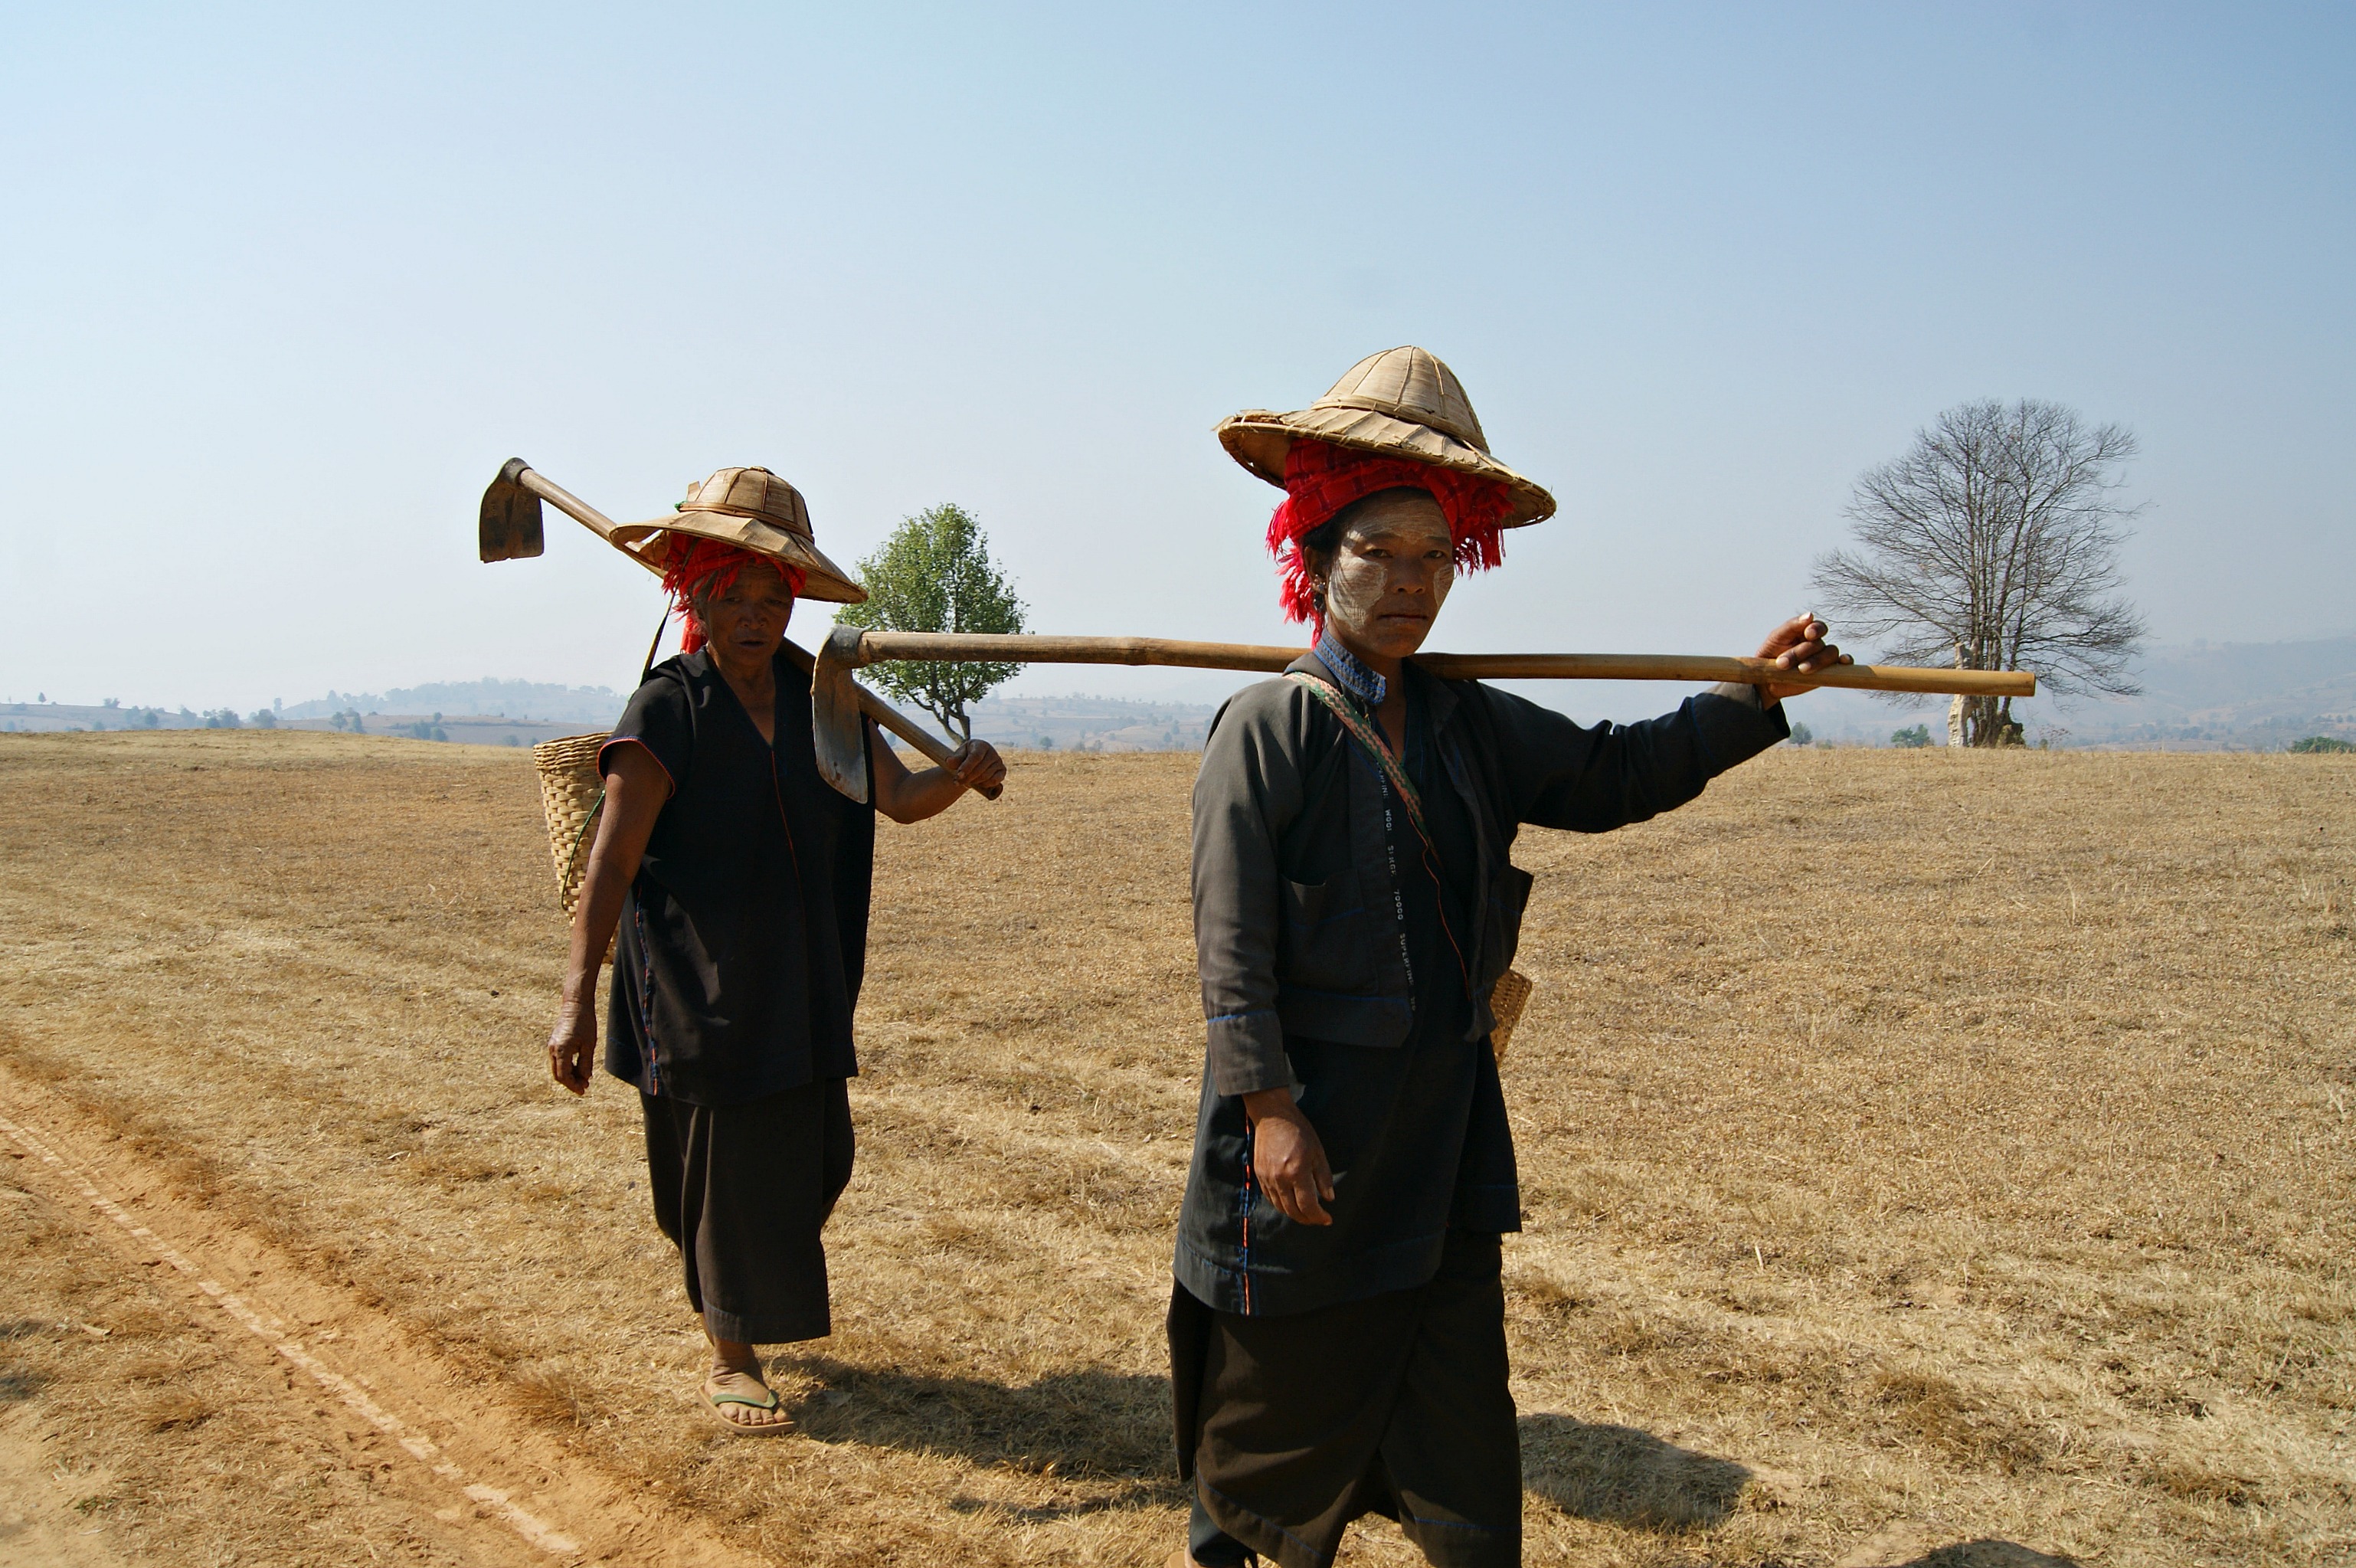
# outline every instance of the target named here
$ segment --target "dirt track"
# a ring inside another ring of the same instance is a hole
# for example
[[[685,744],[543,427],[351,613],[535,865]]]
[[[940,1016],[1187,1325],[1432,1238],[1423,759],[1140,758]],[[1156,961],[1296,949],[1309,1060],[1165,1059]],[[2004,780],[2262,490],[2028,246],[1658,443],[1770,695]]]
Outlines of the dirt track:
[[[57,1096],[0,1067],[0,1122],[19,1184],[58,1218],[76,1221],[96,1242],[95,1271],[145,1280],[145,1292],[230,1363],[249,1406],[248,1421],[278,1427],[284,1460],[343,1472],[327,1485],[358,1485],[384,1523],[423,1554],[487,1564],[592,1561],[718,1568],[755,1561],[715,1542],[697,1522],[620,1492],[607,1475],[585,1469],[499,1399],[483,1397],[464,1370],[441,1360],[386,1313],[317,1280],[256,1237],[174,1194],[172,1181]],[[74,1528],[72,1486],[32,1486],[22,1464],[7,1466],[27,1542],[4,1536],[13,1563],[112,1561],[94,1527]],[[134,1422],[153,1379],[123,1377]],[[102,1343],[114,1334],[75,1323],[65,1326]],[[17,1432],[8,1441],[25,1456],[28,1434]]]

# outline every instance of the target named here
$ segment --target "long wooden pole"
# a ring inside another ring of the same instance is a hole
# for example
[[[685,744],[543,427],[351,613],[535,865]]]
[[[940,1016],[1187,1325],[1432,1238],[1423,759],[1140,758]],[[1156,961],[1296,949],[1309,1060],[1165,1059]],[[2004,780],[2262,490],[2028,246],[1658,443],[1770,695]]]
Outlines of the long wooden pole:
[[[1794,685],[1922,693],[2026,697],[2035,694],[2037,678],[2030,672],[1842,664],[1802,675],[1762,659],[1715,656],[1588,654],[1427,654],[1414,659],[1422,669],[1447,679],[1590,679]],[[1280,671],[1305,651],[1296,647],[1227,644],[1165,639],[867,631],[861,637],[859,665],[886,660],[1044,662],[1145,665]]]
[[[1448,679],[1529,679],[1655,680],[1677,682],[1794,685],[1933,694],[2033,696],[2037,677],[2028,671],[1982,671],[1857,664],[1837,665],[1804,675],[1755,657],[1652,655],[1534,654],[1473,655],[1418,655],[1417,663]]]

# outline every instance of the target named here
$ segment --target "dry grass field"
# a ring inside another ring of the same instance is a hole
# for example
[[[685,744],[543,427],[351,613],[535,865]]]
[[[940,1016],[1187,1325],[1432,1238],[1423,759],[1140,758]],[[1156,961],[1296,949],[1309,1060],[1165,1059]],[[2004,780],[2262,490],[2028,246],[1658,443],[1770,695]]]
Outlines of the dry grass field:
[[[1190,757],[1018,757],[1005,800],[883,835],[856,1113],[860,1171],[830,1229],[838,1332],[777,1365],[801,1434],[769,1444],[729,1440],[692,1405],[700,1344],[644,1195],[632,1096],[607,1079],[581,1103],[553,1090],[541,1061],[562,946],[527,757],[318,734],[195,733],[0,738],[0,1558],[26,1563],[657,1563],[1159,1564],[1180,1530],[1159,1325],[1200,1058],[1184,875]],[[1527,1191],[1527,1227],[1505,1251],[1534,1564],[2342,1564],[2356,1560],[2356,1283],[2350,1278],[2356,1071],[2356,763],[2335,757],[1784,751],[1744,768],[1685,812],[1603,839],[1528,832],[1516,857],[1539,876],[1521,965],[1542,987],[1505,1065]],[[1347,1561],[1403,1564],[1411,1552],[1387,1526],[1354,1534]]]

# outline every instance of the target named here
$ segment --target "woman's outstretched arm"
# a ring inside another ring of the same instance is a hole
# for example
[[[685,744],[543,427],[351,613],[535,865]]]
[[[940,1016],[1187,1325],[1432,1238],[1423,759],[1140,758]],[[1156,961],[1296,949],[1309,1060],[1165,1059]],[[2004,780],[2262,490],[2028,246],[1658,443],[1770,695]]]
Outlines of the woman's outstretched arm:
[[[954,768],[934,767],[911,774],[877,727],[871,723],[867,727],[874,805],[880,812],[903,824],[922,821],[948,808],[969,789],[986,789],[1002,782],[1006,772],[1004,762],[988,742],[969,739],[953,757]]]

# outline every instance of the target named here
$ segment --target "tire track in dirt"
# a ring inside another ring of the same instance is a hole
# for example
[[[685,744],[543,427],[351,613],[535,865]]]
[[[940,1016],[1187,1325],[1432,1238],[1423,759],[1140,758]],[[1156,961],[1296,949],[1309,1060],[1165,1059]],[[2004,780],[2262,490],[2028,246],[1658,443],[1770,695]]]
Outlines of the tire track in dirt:
[[[61,1097],[0,1068],[0,1134],[22,1148],[64,1210],[92,1216],[86,1229],[134,1267],[161,1263],[177,1273],[197,1324],[232,1322],[337,1402],[353,1427],[355,1465],[376,1466],[394,1453],[407,1460],[404,1492],[446,1528],[475,1521],[467,1545],[486,1563],[622,1563],[672,1568],[734,1568],[759,1562],[578,1457],[413,1339],[397,1319],[307,1275],[268,1244],[211,1212],[171,1197],[167,1182]],[[307,1406],[299,1382],[288,1381],[287,1392]]]

